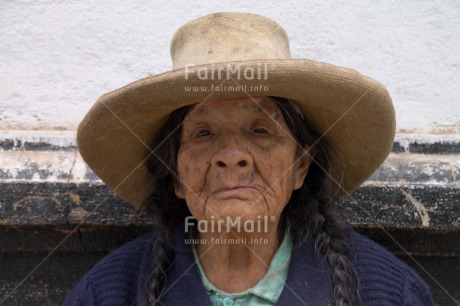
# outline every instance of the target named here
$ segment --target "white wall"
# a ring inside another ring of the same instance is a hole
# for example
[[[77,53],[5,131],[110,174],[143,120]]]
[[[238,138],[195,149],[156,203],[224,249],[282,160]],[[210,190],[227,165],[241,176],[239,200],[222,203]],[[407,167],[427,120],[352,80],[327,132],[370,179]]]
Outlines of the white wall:
[[[282,25],[290,35],[293,58],[308,58],[353,68],[380,81],[388,87],[395,103],[399,130],[413,130],[428,132],[441,129],[460,132],[460,1],[376,1],[372,0],[344,1],[212,1],[98,1],[85,0],[77,1],[10,1],[2,0],[0,6],[0,129],[65,129],[74,130],[83,116],[100,95],[137,79],[165,71],[170,69],[169,42],[176,29],[186,22],[210,13],[225,11],[254,12],[272,18]]]

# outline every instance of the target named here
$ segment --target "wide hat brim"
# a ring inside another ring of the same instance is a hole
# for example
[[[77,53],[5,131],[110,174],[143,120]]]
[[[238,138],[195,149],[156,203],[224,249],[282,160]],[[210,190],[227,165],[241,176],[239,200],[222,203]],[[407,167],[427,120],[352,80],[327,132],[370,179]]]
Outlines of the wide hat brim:
[[[146,165],[146,161],[154,136],[172,111],[183,106],[198,103],[208,99],[223,99],[250,96],[277,96],[293,100],[303,113],[310,126],[328,140],[336,151],[336,164],[341,165],[341,171],[332,169],[330,174],[341,187],[339,197],[343,197],[357,188],[378,168],[388,155],[393,143],[395,132],[395,115],[391,98],[383,85],[350,69],[305,59],[287,59],[285,60],[256,60],[195,66],[192,70],[185,68],[177,69],[140,80],[104,95],[91,108],[78,127],[77,140],[81,156],[93,171],[118,195],[138,208],[142,208],[144,200],[153,191]],[[208,76],[217,74],[217,69],[228,64],[238,66],[242,69],[258,69],[267,66],[265,77],[259,80],[245,78],[231,79],[202,78],[203,69],[209,71]],[[219,84],[223,89],[233,85],[233,90],[208,91]]]

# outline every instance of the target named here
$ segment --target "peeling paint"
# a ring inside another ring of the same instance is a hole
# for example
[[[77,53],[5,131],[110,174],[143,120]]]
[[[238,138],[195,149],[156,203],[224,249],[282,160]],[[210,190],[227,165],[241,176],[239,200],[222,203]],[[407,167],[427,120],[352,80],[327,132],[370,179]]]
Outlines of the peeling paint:
[[[412,203],[418,214],[422,222],[422,226],[429,226],[430,224],[430,218],[428,213],[423,203],[415,199],[410,193],[403,190],[401,190],[401,191],[409,202]]]
[[[433,155],[408,153],[401,154],[391,153],[385,161],[380,167],[364,184],[368,186],[374,185],[385,186],[403,186],[407,185],[416,186],[433,186],[460,187],[460,183],[457,178],[460,176],[460,156],[455,154],[443,155],[445,154],[431,154]]]
[[[401,133],[395,136],[395,141],[393,145],[392,152],[397,153],[413,153],[436,154],[456,154],[460,153],[460,135],[452,134],[407,134]]]
[[[0,182],[25,182],[29,181],[40,182],[72,182],[76,183],[89,182],[96,184],[102,184],[101,180],[97,177],[85,163],[77,151],[52,151],[48,152],[40,151],[6,151],[0,152],[1,165],[0,170]]]
[[[25,150],[34,151],[50,151],[65,150],[72,151],[76,149],[76,135],[75,131],[44,131],[12,130],[0,130],[0,151],[8,150],[13,151]]]
[[[88,213],[86,210],[81,207],[77,207],[73,209],[69,212],[69,217],[70,217],[78,219],[84,219]]]

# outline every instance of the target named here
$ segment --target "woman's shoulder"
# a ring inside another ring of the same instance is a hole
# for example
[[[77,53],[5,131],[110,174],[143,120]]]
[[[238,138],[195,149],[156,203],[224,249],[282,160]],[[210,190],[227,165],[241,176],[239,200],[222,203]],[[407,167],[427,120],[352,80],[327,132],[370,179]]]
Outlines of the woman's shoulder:
[[[127,243],[116,249],[103,258],[88,272],[93,280],[103,279],[108,274],[112,275],[115,273],[119,273],[122,275],[132,274],[139,270],[143,258],[146,252],[150,251],[151,247],[149,248],[153,243],[154,233],[149,233],[135,239]]]
[[[414,271],[405,263],[396,257],[386,249],[363,235],[357,233],[352,230],[348,230],[346,235],[351,251],[352,259],[355,265],[356,265],[365,271],[369,270],[370,271],[386,273],[397,275],[411,273]]]
[[[414,270],[401,260],[396,257],[383,247],[362,235],[350,230],[347,236],[351,250],[351,256],[357,272],[361,288],[362,299],[372,305],[372,300],[383,294],[388,301],[394,300],[395,303],[402,303],[402,305],[434,305],[428,285],[424,281]]]
[[[136,297],[137,284],[140,276],[141,268],[144,259],[147,253],[151,251],[154,240],[154,233],[149,233],[135,239],[123,245],[110,253],[95,264],[83,277],[69,295],[63,305],[96,305],[98,299],[108,300],[104,296],[113,298],[120,297]],[[124,304],[117,300],[113,300],[113,305],[118,304]]]

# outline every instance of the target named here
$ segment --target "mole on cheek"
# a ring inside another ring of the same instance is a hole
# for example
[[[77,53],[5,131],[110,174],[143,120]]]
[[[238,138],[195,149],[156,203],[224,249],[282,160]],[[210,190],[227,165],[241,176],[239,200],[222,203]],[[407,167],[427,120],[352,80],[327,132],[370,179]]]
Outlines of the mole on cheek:
[[[284,176],[281,176],[279,179],[279,183],[281,186],[284,185],[285,180],[286,180]]]

